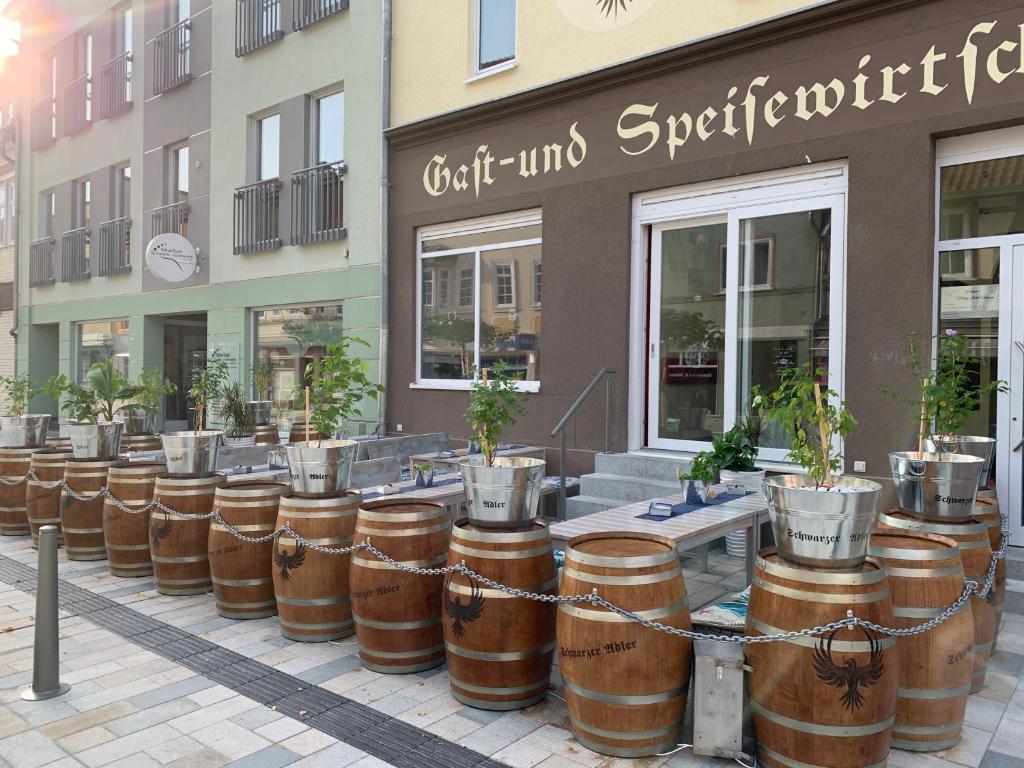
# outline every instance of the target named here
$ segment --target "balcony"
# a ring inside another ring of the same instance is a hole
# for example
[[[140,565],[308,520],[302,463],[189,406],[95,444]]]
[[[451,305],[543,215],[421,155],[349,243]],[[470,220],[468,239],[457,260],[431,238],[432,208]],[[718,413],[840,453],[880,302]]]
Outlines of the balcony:
[[[63,124],[64,136],[70,136],[78,133],[89,127],[92,121],[92,84],[90,76],[82,76],[70,82],[64,89],[64,105]]]
[[[236,0],[235,33],[235,55],[240,57],[283,37],[281,13],[281,0]]]
[[[349,6],[349,0],[293,0],[293,29],[298,31],[334,14],[347,10]]]
[[[188,238],[188,222],[190,207],[188,201],[184,201],[156,208],[151,210],[150,229],[150,237],[154,237],[160,234],[175,233]]]
[[[88,279],[92,276],[89,267],[90,245],[90,227],[81,227],[64,233],[61,240],[61,282],[69,282]]]
[[[29,274],[31,287],[50,286],[55,282],[53,264],[55,245],[55,240],[51,236],[30,242],[29,255]]]
[[[346,237],[343,214],[343,181],[347,168],[343,162],[322,164],[292,173],[291,218],[291,244],[308,244],[342,239]]]
[[[128,111],[132,105],[131,79],[132,67],[132,58],[131,53],[124,53],[103,65],[100,70],[99,91],[98,118],[103,119],[110,118]]]
[[[159,95],[185,83],[192,79],[190,56],[190,20],[184,20],[165,30],[154,39],[154,62],[153,95]]]
[[[274,250],[282,246],[280,235],[280,192],[283,184],[277,178],[258,182],[236,189],[234,197],[233,244],[233,253],[237,255]]]
[[[100,224],[99,233],[98,266],[97,272],[98,276],[109,276],[127,273],[131,272],[130,253],[130,232],[131,224],[130,219],[123,217]]]
[[[56,107],[56,99],[51,96],[47,96],[33,104],[31,108],[31,149],[37,150],[55,143],[57,134]]]

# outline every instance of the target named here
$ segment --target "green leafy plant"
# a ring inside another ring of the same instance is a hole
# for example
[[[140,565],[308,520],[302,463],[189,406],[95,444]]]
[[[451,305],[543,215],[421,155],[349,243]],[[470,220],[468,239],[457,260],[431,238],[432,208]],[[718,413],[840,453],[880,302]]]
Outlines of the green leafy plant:
[[[415,469],[420,472],[424,473],[428,473],[432,470],[433,466],[430,462],[425,462],[421,463],[415,463]]]
[[[250,371],[250,380],[254,397],[258,401],[267,401],[271,400],[272,385],[273,379],[273,367],[267,362],[257,361],[252,364]]]
[[[123,404],[138,396],[138,387],[131,385],[123,374],[115,368],[111,359],[94,363],[86,373],[86,386],[71,381],[63,374],[49,378],[41,390],[59,402],[61,410],[66,411],[72,420],[81,423],[112,422],[117,411],[130,406]]]
[[[755,463],[757,449],[742,425],[736,425],[722,435],[714,437],[712,443],[712,461],[718,470],[726,470],[740,472],[750,472],[758,470]]]
[[[151,369],[140,372],[135,383],[134,404],[151,413],[157,413],[164,397],[177,392],[177,386],[166,378],[159,370]]]
[[[787,369],[783,372],[779,386],[770,396],[770,417],[777,420],[792,442],[787,457],[804,468],[817,487],[832,487],[832,472],[838,470],[842,455],[833,445],[833,436],[846,439],[857,424],[844,402],[840,401],[837,393],[820,385],[819,381],[827,374],[822,368],[812,369],[809,362],[799,367]]]
[[[305,373],[310,386],[309,395],[311,409],[310,426],[320,435],[332,436],[339,423],[361,415],[360,403],[367,398],[377,400],[384,389],[381,385],[371,382],[367,375],[369,365],[360,359],[350,356],[349,347],[355,344],[370,347],[362,338],[342,335],[333,343],[327,345],[326,353],[323,357],[308,364]]]
[[[680,481],[686,480],[690,480],[702,482],[709,484],[716,482],[718,478],[718,469],[713,460],[713,454],[709,451],[701,451],[692,457],[688,471],[678,471],[678,477]]]
[[[243,386],[238,382],[232,382],[222,387],[219,400],[219,415],[225,425],[225,436],[233,438],[241,438],[250,436],[254,434],[255,426],[252,412],[248,405],[248,394]]]
[[[755,448],[760,445],[760,441],[767,423],[766,412],[768,408],[768,396],[764,394],[759,385],[753,385],[750,390],[748,403],[744,413],[738,423],[750,442]]]
[[[489,372],[485,369],[482,376],[472,381],[470,393],[470,403],[465,415],[471,427],[473,439],[478,441],[488,466],[493,466],[500,438],[505,428],[516,423],[517,419],[525,412],[522,402],[525,397],[517,388],[517,378],[509,373],[505,361],[498,361]]]
[[[44,390],[25,375],[20,376],[0,376],[0,390],[10,403],[9,410],[9,415],[16,416],[24,416],[29,403],[33,397]]]
[[[195,416],[195,431],[203,431],[212,404],[220,398],[222,390],[229,380],[228,356],[220,350],[216,350],[208,356],[205,366],[196,366],[192,371],[189,390],[187,394]]]

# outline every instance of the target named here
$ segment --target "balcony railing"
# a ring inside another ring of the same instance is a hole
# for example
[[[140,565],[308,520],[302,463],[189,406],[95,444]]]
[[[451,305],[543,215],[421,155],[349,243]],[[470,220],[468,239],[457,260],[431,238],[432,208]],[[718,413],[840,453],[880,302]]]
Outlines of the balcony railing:
[[[131,79],[132,67],[132,54],[128,52],[114,58],[102,66],[100,70],[98,119],[106,119],[128,111],[132,105]]]
[[[350,0],[293,0],[293,30],[299,30],[313,24],[327,17],[348,9]]]
[[[154,39],[154,68],[153,91],[154,95],[161,94],[187,82],[192,78],[190,56],[190,21],[186,19],[165,30]]]
[[[233,254],[243,254],[273,250],[282,247],[280,235],[280,192],[283,184],[277,178],[258,182],[236,189],[234,197],[234,222]]]
[[[37,150],[50,145],[56,141],[57,131],[56,108],[56,99],[51,96],[47,96],[31,105],[31,149]]]
[[[281,11],[281,0],[236,0],[235,33],[235,54],[239,57],[281,38],[284,34],[282,26]]]
[[[156,208],[151,210],[150,229],[150,236],[154,237],[160,234],[175,233],[188,237],[188,223],[190,208],[188,201],[184,201]]]
[[[323,242],[345,238],[343,195],[343,181],[347,168],[343,162],[322,164],[292,173],[291,218],[291,241],[292,245]]]
[[[51,236],[30,242],[29,254],[30,258],[30,286],[35,287],[51,285],[55,282],[54,273],[54,258],[55,240]]]
[[[84,130],[92,123],[92,82],[90,76],[82,76],[70,82],[64,89],[64,109],[63,119],[64,136],[70,136]]]
[[[131,224],[130,219],[124,217],[105,222],[100,225],[99,232],[98,267],[97,272],[98,276],[110,276],[131,272],[130,253],[130,232]]]
[[[90,247],[90,232],[89,227],[81,227],[64,233],[61,240],[61,270],[60,281],[65,282],[87,279],[91,277],[89,265]]]

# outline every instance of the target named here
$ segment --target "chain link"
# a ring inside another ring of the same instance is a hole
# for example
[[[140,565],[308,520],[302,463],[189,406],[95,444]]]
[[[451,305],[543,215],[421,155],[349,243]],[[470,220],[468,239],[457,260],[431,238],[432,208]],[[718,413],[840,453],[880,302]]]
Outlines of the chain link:
[[[26,483],[32,474],[33,474],[31,468],[28,473],[23,477],[17,480],[11,480],[6,476],[0,476],[0,485],[11,487],[16,487]]]

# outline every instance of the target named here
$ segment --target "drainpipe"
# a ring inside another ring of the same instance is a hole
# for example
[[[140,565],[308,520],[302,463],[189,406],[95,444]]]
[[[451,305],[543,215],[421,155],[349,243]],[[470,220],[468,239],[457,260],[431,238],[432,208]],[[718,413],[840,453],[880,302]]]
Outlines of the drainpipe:
[[[16,119],[8,127],[0,138],[0,158],[15,168],[15,196],[22,193],[22,165],[18,160],[19,141],[18,124]],[[22,207],[15,202],[16,218],[8,224],[14,229],[12,298],[13,308],[12,327],[9,332],[17,343],[19,328],[19,285],[20,227],[17,220],[22,214]],[[14,146],[15,158],[11,158],[7,152],[7,146],[8,138]],[[17,375],[17,350],[15,350],[14,359],[14,371]]]
[[[383,0],[382,9],[382,70],[381,115],[382,125],[380,207],[380,384],[386,388],[379,401],[379,421],[383,423],[385,435],[387,430],[388,382],[389,296],[389,215],[390,193],[389,166],[389,141],[383,132],[390,126],[391,100],[392,0]]]

